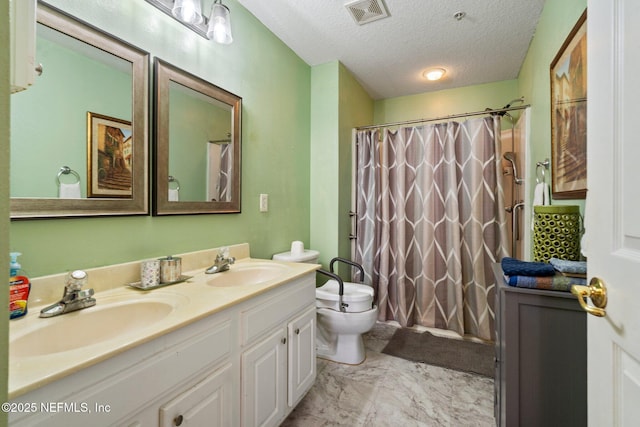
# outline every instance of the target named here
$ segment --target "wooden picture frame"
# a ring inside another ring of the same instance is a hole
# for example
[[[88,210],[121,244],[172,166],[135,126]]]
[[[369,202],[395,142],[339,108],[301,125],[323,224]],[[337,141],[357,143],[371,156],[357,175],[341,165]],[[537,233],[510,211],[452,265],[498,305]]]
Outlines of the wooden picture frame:
[[[586,157],[587,131],[587,48],[586,25],[587,11],[585,10],[577,22],[552,62],[550,68],[551,106],[551,138],[552,196],[556,199],[586,199],[587,185],[587,161]]]
[[[87,138],[88,142],[87,155],[87,169],[88,173],[87,184],[87,196],[91,198],[132,198],[133,170],[132,126],[130,121],[123,120],[94,113],[87,112]]]

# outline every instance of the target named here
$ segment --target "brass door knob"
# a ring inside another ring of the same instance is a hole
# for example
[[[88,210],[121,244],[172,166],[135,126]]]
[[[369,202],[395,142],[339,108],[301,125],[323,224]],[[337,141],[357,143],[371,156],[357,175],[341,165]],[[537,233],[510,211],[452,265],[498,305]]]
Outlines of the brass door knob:
[[[604,317],[606,314],[605,308],[607,304],[607,292],[605,284],[599,277],[593,277],[588,286],[572,285],[570,292],[576,296],[581,307],[588,313],[600,317]],[[585,302],[585,298],[590,298],[594,305],[594,306],[589,305]]]

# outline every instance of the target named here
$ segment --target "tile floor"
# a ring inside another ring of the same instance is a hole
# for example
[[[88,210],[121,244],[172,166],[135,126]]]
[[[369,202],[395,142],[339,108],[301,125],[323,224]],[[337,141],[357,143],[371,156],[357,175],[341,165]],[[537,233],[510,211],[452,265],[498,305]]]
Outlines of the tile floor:
[[[406,427],[415,426],[496,426],[493,414],[493,379],[452,370],[409,361],[381,353],[397,326],[387,323],[377,323],[365,337],[365,345],[367,349],[367,358],[361,365],[351,366],[318,359],[317,378],[313,387],[282,425],[286,427],[296,426],[303,427],[328,426]]]

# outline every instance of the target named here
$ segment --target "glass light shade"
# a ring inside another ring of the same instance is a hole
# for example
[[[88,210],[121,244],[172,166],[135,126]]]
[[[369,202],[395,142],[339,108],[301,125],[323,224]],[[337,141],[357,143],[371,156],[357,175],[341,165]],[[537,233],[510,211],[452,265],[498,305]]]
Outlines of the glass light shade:
[[[201,24],[203,21],[203,17],[201,11],[201,0],[175,0],[174,5],[172,10],[172,14],[178,19],[183,22],[190,24]]]
[[[230,12],[227,7],[220,3],[214,3],[212,9],[211,14],[209,19],[207,33],[207,37],[214,40],[216,42],[222,44],[228,44],[232,43],[233,39],[231,31],[230,16]]]
[[[441,68],[436,68],[425,71],[424,76],[427,80],[434,81],[440,80],[444,75],[445,74],[445,70]]]

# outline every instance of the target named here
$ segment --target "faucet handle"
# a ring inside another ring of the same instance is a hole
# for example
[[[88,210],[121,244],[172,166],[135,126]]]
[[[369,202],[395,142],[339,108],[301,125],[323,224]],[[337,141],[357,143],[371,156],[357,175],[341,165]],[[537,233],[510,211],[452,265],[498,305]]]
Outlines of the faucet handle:
[[[86,271],[80,270],[76,270],[71,272],[67,275],[66,282],[66,286],[68,290],[74,291],[78,291],[86,284],[88,279]]]

